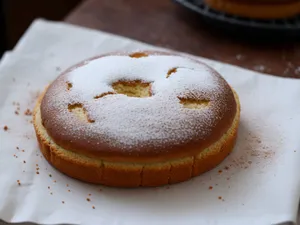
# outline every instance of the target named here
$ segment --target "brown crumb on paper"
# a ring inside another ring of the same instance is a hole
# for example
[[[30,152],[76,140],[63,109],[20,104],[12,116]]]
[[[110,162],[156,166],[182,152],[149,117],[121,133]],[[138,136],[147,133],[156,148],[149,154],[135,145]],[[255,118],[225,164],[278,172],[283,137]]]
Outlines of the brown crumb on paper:
[[[92,206],[93,209],[95,209],[95,206]]]
[[[39,173],[37,170],[36,174],[40,174]]]
[[[49,173],[49,177],[52,177],[51,173],[50,175]]]
[[[214,188],[211,186],[210,185],[209,190],[212,190]]]
[[[53,195],[52,191],[51,193],[50,191],[50,195]]]
[[[86,199],[89,203],[91,201],[90,198],[86,198]]]
[[[17,180],[18,185],[20,186],[21,184],[20,180]]]
[[[62,204],[65,204],[64,200],[63,202],[62,200]]]
[[[50,189],[50,186],[48,186],[48,189]]]
[[[218,173],[220,174],[224,171],[221,170],[219,170]]]
[[[8,130],[8,127],[6,126],[5,125],[3,129],[5,130],[3,131],[6,131]]]
[[[14,114],[19,115],[19,112],[17,111],[14,112],[16,113]]]
[[[68,192],[71,192],[71,190],[68,190]]]
[[[91,194],[88,194],[88,196],[91,196]]]
[[[217,198],[220,200],[222,200],[222,197],[220,196]]]
[[[26,109],[26,112],[25,110],[24,115],[28,116],[32,116],[32,113],[30,109]]]
[[[24,159],[23,163],[25,164],[26,162]]]

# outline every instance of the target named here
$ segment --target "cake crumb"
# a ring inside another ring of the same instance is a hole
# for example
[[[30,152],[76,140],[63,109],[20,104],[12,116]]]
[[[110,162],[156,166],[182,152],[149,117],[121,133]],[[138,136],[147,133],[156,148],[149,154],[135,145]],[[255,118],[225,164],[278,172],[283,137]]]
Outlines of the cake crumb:
[[[90,198],[86,198],[86,199],[89,203],[91,201]]]
[[[217,198],[220,200],[222,200],[222,197],[220,196]]]
[[[17,180],[18,185],[20,186],[21,184],[20,180]]]
[[[62,200],[62,204],[65,204],[64,200],[63,202]]]
[[[93,209],[95,209],[95,206],[92,206]]]
[[[26,152],[25,151],[23,148],[22,152]]]
[[[23,163],[25,164],[26,162],[24,159]]]
[[[50,186],[48,186],[48,189],[50,189]]]
[[[69,184],[66,184],[67,187],[69,187]]]
[[[71,190],[68,190],[68,192],[71,192]]]
[[[3,129],[5,130],[3,131],[7,131],[8,129],[9,128],[5,125]]]
[[[32,116],[32,113],[30,109],[26,109],[26,112],[25,110],[24,115],[28,116]]]
[[[52,182],[56,183],[56,180],[55,180]]]
[[[17,145],[16,149],[19,150],[19,147]]]
[[[221,170],[219,170],[218,173],[220,174],[224,171]]]
[[[14,112],[16,113],[14,114],[19,115],[19,112],[17,111]]]
[[[49,173],[49,177],[52,177],[51,173],[50,175]]]
[[[88,194],[88,196],[91,196],[91,194]]]
[[[209,190],[212,190],[214,188],[211,186],[210,185]]]
[[[37,170],[36,174],[40,174],[39,173]]]
[[[227,166],[225,166],[225,170],[229,170],[229,167]]]

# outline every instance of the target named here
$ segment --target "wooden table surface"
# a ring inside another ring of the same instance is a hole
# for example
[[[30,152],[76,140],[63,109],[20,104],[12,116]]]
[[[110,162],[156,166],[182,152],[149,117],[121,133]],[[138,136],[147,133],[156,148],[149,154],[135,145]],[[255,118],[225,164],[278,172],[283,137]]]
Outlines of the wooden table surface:
[[[169,0],[153,0],[149,1],[133,0],[86,0],[80,5],[69,15],[65,19],[66,22],[100,30],[124,36],[151,44],[176,50],[244,67],[253,70],[285,77],[295,77],[300,78],[300,44],[294,42],[278,43],[261,42],[257,40],[245,40],[245,38],[232,37],[214,29],[212,29],[201,21],[203,19],[196,14],[183,9]]]

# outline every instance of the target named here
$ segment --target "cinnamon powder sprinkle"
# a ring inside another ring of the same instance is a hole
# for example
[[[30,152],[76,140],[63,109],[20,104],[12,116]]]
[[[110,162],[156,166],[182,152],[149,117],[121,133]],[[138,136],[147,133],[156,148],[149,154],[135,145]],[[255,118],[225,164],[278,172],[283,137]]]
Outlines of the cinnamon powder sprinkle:
[[[8,130],[8,127],[6,126],[5,125],[3,129],[5,130],[3,131],[6,131]]]

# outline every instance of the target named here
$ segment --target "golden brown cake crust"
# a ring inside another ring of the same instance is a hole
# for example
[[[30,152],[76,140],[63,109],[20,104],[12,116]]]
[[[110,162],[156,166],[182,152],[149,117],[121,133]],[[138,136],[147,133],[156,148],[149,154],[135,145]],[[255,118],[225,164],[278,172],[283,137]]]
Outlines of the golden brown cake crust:
[[[214,115],[212,122],[206,119],[202,116],[189,116],[185,121],[191,121],[195,125],[199,124],[199,130],[195,130],[194,135],[187,139],[176,143],[172,139],[168,143],[168,138],[161,137],[161,140],[151,136],[155,132],[148,132],[150,138],[144,141],[140,144],[135,144],[131,146],[126,146],[126,139],[123,145],[116,146],[115,143],[119,141],[119,137],[114,141],[110,137],[108,142],[104,137],[110,134],[110,129],[103,134],[91,135],[94,131],[85,131],[88,129],[78,129],[77,132],[70,132],[70,129],[65,129],[65,121],[69,121],[69,123],[76,128],[82,125],[81,121],[74,117],[62,119],[64,115],[60,106],[54,107],[52,103],[61,101],[69,92],[69,88],[66,84],[70,72],[77,70],[91,60],[88,60],[73,67],[65,72],[56,80],[52,83],[46,92],[41,104],[41,115],[43,124],[49,135],[57,144],[67,150],[83,154],[87,156],[115,162],[145,162],[149,163],[158,162],[187,157],[191,157],[197,154],[219,140],[230,127],[236,115],[236,102],[232,90],[224,79],[212,69],[206,66],[205,67],[214,77],[217,89],[223,89],[220,95],[209,94],[207,97],[212,99],[208,108],[210,115]],[[166,55],[177,56],[169,53],[159,52],[151,52],[130,53],[126,54],[122,53],[109,54],[109,56],[114,55],[129,55],[140,54],[144,57],[156,55]],[[172,123],[167,124],[171,129],[177,120],[173,119]],[[172,105],[165,99],[164,106]],[[92,61],[107,56],[94,57]],[[156,114],[158,115],[161,109],[157,108]],[[164,135],[169,134],[167,129],[163,134]],[[203,66],[200,62],[195,61],[193,62]],[[180,131],[172,129],[181,135]],[[65,111],[69,106],[65,105]],[[182,130],[182,136],[186,134]],[[145,105],[145,110],[149,107]],[[201,126],[204,123],[206,127]],[[167,128],[161,128],[162,131]],[[140,143],[141,139],[136,141]],[[192,113],[186,112],[187,115]],[[175,72],[172,76],[176,76]],[[201,75],[201,70],[198,75]],[[137,126],[133,124],[130,126]],[[143,132],[141,128],[137,127]]]
[[[226,13],[243,17],[258,19],[275,19],[286,18],[294,16],[300,13],[300,1],[296,0],[238,0],[205,0],[205,3],[212,8],[218,11],[224,12]]]

